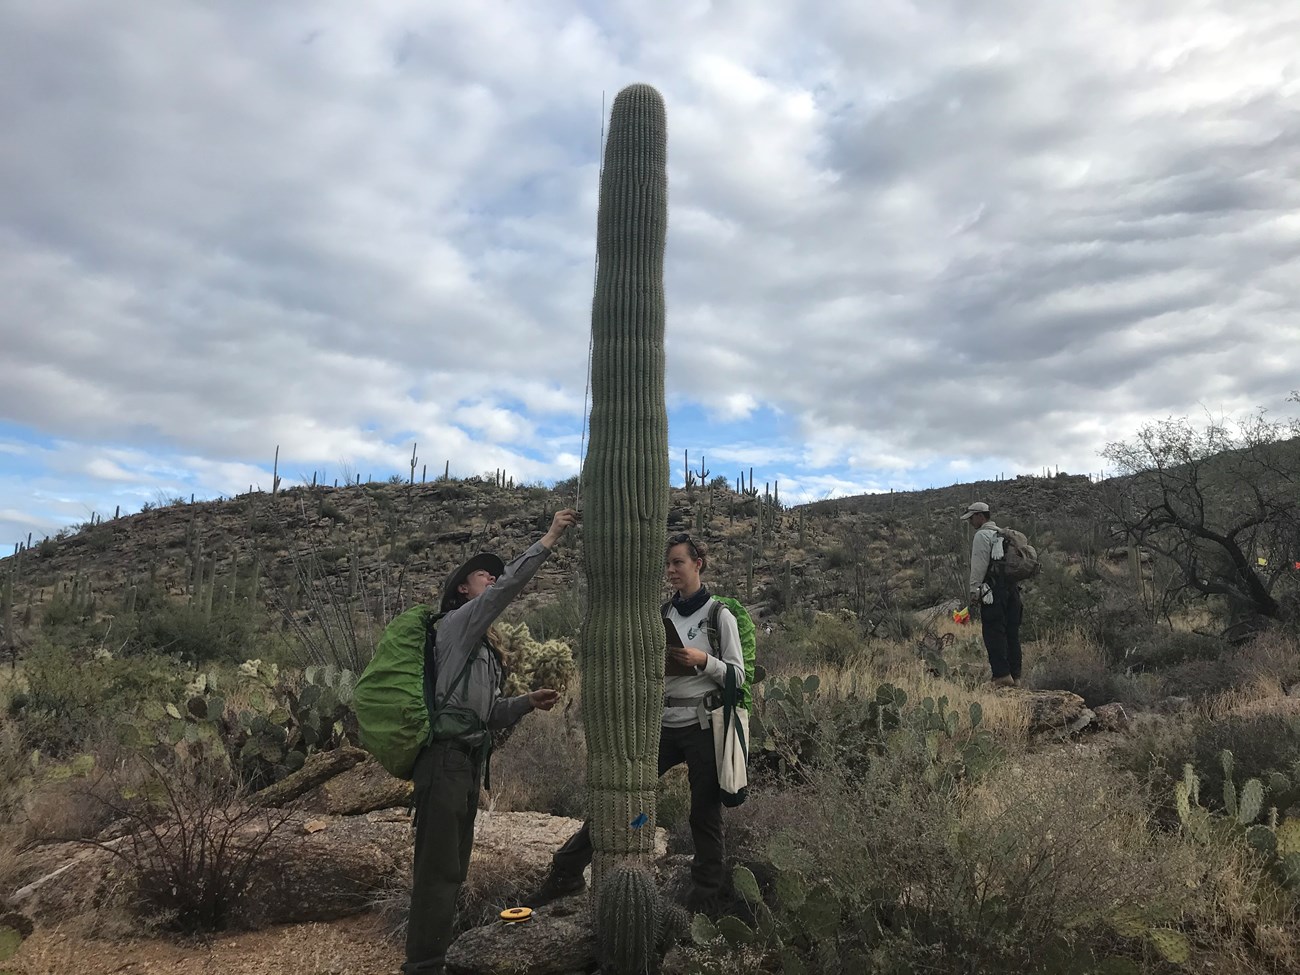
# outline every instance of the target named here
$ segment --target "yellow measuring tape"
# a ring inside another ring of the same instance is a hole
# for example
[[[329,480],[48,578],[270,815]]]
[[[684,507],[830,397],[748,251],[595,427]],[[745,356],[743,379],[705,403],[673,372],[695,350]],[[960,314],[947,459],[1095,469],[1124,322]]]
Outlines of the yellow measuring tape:
[[[529,907],[516,907],[506,909],[501,911],[500,916],[503,921],[510,923],[525,921],[531,917],[533,912]]]

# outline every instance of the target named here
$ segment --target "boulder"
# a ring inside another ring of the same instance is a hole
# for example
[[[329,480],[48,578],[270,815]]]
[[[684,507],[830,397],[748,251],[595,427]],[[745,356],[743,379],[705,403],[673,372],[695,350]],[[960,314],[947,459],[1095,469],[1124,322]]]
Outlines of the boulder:
[[[324,817],[272,812],[267,819],[250,822],[229,840],[244,848],[263,843],[241,906],[252,925],[336,919],[367,909],[375,894],[409,866],[411,847],[409,818],[401,813],[377,813],[364,817]],[[44,922],[92,911],[129,894],[136,861],[146,866],[153,838],[147,830],[138,833],[139,853],[129,834],[94,845],[79,843],[49,844],[23,854],[20,870],[32,878],[9,897],[14,906]],[[268,824],[275,825],[268,839]]]
[[[484,923],[466,931],[451,945],[446,958],[448,972],[458,975],[573,975],[594,971],[596,964],[596,946],[590,920],[589,889],[538,908],[527,922],[502,922],[496,910],[484,917]],[[656,873],[662,894],[670,900],[683,898],[690,887],[690,857],[665,855],[665,834],[661,829],[656,839]],[[521,820],[517,836],[526,836],[534,829],[546,829],[548,825],[541,821],[530,825]],[[683,934],[689,925],[689,914],[679,906],[677,934]],[[550,863],[549,850],[535,875],[539,881]],[[506,840],[513,830],[500,832],[497,839]],[[508,902],[497,900],[495,907]],[[471,884],[475,868],[471,865]],[[462,914],[468,905],[462,903]]]
[[[1124,732],[1132,726],[1132,720],[1122,704],[1116,702],[1102,705],[1095,709],[1096,724],[1099,730],[1114,732]]]
[[[334,817],[296,813],[271,837],[242,902],[248,923],[259,927],[274,924],[332,920],[368,910],[377,895],[409,869],[412,850],[410,819],[404,812],[390,811],[358,816]]]
[[[1085,727],[1092,720],[1092,713],[1079,695],[1067,691],[1047,690],[1017,691],[1012,688],[999,693],[1017,694],[1024,703],[1029,716],[1028,732],[1032,735],[1053,732],[1073,733]]]
[[[576,902],[574,898],[538,909],[528,921],[509,923],[500,920],[465,932],[451,945],[446,957],[446,968],[454,975],[564,975],[591,971],[596,962],[596,947],[585,896]]]

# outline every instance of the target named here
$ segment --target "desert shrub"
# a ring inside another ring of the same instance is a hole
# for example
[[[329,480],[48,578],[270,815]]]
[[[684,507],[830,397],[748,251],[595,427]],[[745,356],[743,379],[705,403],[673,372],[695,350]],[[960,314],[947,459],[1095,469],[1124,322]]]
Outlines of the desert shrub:
[[[1182,938],[1175,926],[1195,904],[1196,859],[1176,836],[1148,832],[1141,791],[1098,761],[1059,766],[1001,767],[976,788],[936,788],[924,774],[930,759],[922,742],[901,740],[862,777],[831,764],[816,771],[806,789],[756,797],[739,834],[746,855],[759,857],[752,870],[737,870],[735,881],[756,919],[747,924],[736,918],[694,926],[695,954],[717,959],[745,940],[764,949],[770,962],[812,970],[871,973],[938,972],[1085,972],[1126,957],[1152,965],[1159,959],[1158,940]]]
[[[1152,669],[1162,669],[1189,662],[1200,661],[1211,661],[1228,655],[1229,647],[1220,639],[1204,634],[1175,630],[1165,627],[1151,627],[1143,632],[1141,640],[1127,656],[1125,662],[1128,666]]]
[[[255,638],[256,630],[254,614],[246,607],[239,605],[214,606],[210,611],[196,604],[167,599],[149,606],[135,615],[126,646],[127,651],[138,653],[163,653],[174,654],[190,662],[237,661],[256,655]]]
[[[273,851],[272,839],[288,820],[290,812],[247,804],[227,765],[182,759],[161,764],[142,758],[149,773],[142,783],[116,783],[122,786],[100,794],[98,799],[118,825],[119,836],[112,841],[87,841],[113,853],[128,871],[135,888],[134,904],[142,915],[180,933],[220,931],[240,921],[242,901],[256,871]]]
[[[100,734],[105,724],[120,714],[133,712],[143,701],[174,697],[186,681],[182,671],[170,659],[154,656],[116,658],[105,653],[89,654],[46,642],[31,652],[25,660],[27,690],[11,698],[9,710],[30,747],[62,755]]]
[[[579,482],[577,474],[565,479],[559,480],[554,484],[552,489],[555,495],[562,498],[571,498],[576,495]]]
[[[815,668],[823,666],[841,666],[863,656],[865,640],[856,616],[848,611],[841,610],[837,612],[816,612],[807,617],[788,620],[780,645],[764,652],[774,654],[786,668]]]
[[[1217,695],[1234,687],[1240,678],[1240,673],[1232,658],[1188,660],[1159,672],[1168,693],[1173,695],[1198,699]]]
[[[10,823],[15,819],[22,806],[31,770],[28,752],[16,723],[0,717],[0,826]]]
[[[320,517],[324,518],[328,518],[340,524],[346,524],[349,520],[345,514],[334,504],[328,501],[322,501],[318,509]]]
[[[854,555],[845,545],[834,545],[823,554],[822,567],[829,570],[840,569],[854,564]]]
[[[586,814],[586,789],[576,786],[586,780],[586,749],[581,727],[576,715],[575,698],[562,702],[549,712],[534,712],[521,719],[503,744],[492,755],[492,796],[494,808],[507,811],[536,811],[582,819]]]
[[[347,546],[339,545],[318,549],[315,554],[320,564],[327,568],[335,568],[337,563],[347,559],[349,554],[349,550]]]
[[[65,594],[56,594],[45,607],[40,619],[41,630],[50,638],[59,642],[75,643],[84,641],[90,632],[92,611],[83,598]]]
[[[1275,695],[1286,693],[1300,683],[1300,639],[1296,634],[1277,628],[1263,633],[1231,654],[1229,658],[1237,673],[1237,682],[1241,685],[1252,685],[1260,691]]]
[[[1293,716],[1266,713],[1250,715],[1230,715],[1220,718],[1199,717],[1183,722],[1146,726],[1116,751],[1116,762],[1149,781],[1155,801],[1167,821],[1173,821],[1173,784],[1183,777],[1184,765],[1191,764],[1201,778],[1201,800],[1211,811],[1223,809],[1224,779],[1221,755],[1224,750],[1232,751],[1237,779],[1257,778],[1268,784],[1275,774],[1287,776],[1292,790],[1275,789],[1275,799],[1287,805],[1300,801],[1300,719]]]
[[[1052,560],[1045,560],[1037,577],[1022,589],[1025,611],[1021,634],[1024,641],[1048,640],[1089,625],[1099,598],[1090,586],[1083,585],[1061,564]]]
[[[530,610],[524,615],[523,620],[538,640],[544,641],[553,639],[566,640],[576,647],[581,633],[583,611],[581,598],[576,591],[570,590],[559,594],[551,601]]]
[[[1092,606],[1084,616],[1084,622],[1089,639],[1105,650],[1108,661],[1117,664],[1128,659],[1136,649],[1149,639],[1152,632],[1159,629],[1151,624],[1147,612],[1132,595],[1126,592],[1120,593],[1097,585],[1094,590],[1098,593]]]
[[[122,788],[120,783],[138,781],[129,759],[122,757],[114,742],[104,740],[86,742],[87,749],[59,760],[35,752],[30,758],[22,813],[19,822],[24,841],[30,843],[80,841],[93,839],[111,825],[115,814],[102,801]],[[102,773],[105,768],[113,769],[119,783],[112,782]]]
[[[1119,700],[1124,687],[1121,676],[1110,668],[1101,649],[1077,634],[1073,639],[1061,640],[1045,652],[1030,657],[1030,682],[1033,687],[1069,691],[1080,695],[1088,706],[1093,707]]]

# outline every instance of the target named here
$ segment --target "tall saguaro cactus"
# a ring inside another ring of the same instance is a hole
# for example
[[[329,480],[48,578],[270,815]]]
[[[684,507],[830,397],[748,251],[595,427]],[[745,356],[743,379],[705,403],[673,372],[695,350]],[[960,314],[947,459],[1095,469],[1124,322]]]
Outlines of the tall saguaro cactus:
[[[591,438],[584,469],[584,548],[589,600],[583,631],[583,699],[596,891],[600,897],[602,879],[620,860],[646,861],[653,850],[658,741],[662,712],[664,632],[659,609],[669,485],[666,410],[664,400],[664,308],[663,263],[667,221],[666,119],[662,98],[654,88],[639,83],[621,90],[612,107],[600,187],[598,219],[598,268],[592,314],[593,340]]]

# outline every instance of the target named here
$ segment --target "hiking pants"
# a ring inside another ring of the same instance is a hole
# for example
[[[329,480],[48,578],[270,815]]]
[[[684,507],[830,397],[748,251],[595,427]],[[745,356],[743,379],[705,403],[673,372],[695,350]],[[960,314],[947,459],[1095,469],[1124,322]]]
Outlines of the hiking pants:
[[[695,850],[691,873],[694,885],[700,895],[710,896],[720,893],[723,885],[725,847],[724,843],[721,796],[717,773],[712,729],[693,724],[686,727],[662,727],[658,759],[658,772],[660,776],[682,762],[686,762],[691,794],[689,819]],[[553,869],[558,872],[580,874],[592,860],[593,850],[589,819],[553,856]]]
[[[472,849],[474,823],[479,802],[480,770],[476,756],[450,742],[435,742],[426,747],[417,759],[413,775],[416,831],[404,974],[442,973],[445,954],[452,940],[457,899],[461,885],[466,878]]]
[[[1022,658],[1019,632],[1023,613],[1023,606],[1018,586],[1003,580],[991,580],[994,599],[992,604],[981,606],[982,633],[991,669],[993,679],[1009,675],[1017,680],[1021,678]]]

